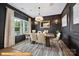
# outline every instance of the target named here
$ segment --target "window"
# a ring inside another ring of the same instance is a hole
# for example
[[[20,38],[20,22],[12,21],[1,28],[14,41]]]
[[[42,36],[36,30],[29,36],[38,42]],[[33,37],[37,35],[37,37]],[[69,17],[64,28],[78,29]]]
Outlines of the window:
[[[28,26],[29,25],[28,21],[23,20],[23,32],[24,34],[29,31],[27,30],[29,29]]]
[[[20,32],[21,26],[21,20],[18,18],[14,18],[14,23],[15,35],[20,35],[21,31]]]
[[[73,8],[73,24],[79,24],[79,4],[76,4]]]
[[[62,27],[63,27],[67,26],[67,15],[65,15],[62,19]]]
[[[28,24],[29,26],[28,21],[15,17],[14,18],[14,23],[15,35],[16,36],[24,34],[27,32],[28,32]]]

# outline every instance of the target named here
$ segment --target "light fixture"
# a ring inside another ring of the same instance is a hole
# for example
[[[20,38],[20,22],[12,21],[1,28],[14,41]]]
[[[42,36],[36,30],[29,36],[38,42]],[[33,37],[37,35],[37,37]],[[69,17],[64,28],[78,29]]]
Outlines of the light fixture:
[[[38,22],[37,21],[34,22],[37,26]]]
[[[43,21],[43,18],[40,14],[40,7],[38,7],[39,11],[37,18],[36,16],[35,19],[37,21]]]
[[[58,22],[57,18],[55,21],[56,25]]]

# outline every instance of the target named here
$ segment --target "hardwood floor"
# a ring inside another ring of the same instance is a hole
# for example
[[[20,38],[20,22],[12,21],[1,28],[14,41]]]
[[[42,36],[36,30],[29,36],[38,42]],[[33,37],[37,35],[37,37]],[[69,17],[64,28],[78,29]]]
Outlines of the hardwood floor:
[[[20,51],[13,48],[3,48],[5,49],[1,49],[0,52],[20,52]]]
[[[60,47],[59,48],[59,44],[54,45],[56,44],[54,44],[50,47],[46,47],[45,45],[41,44],[32,44],[25,41],[23,42],[22,42],[14,46],[13,48],[23,52],[32,52],[32,55],[35,56],[63,56],[63,53]]]
[[[32,56],[32,53],[30,52],[22,52],[16,49],[9,47],[11,48],[5,48],[0,50],[0,56]]]
[[[58,43],[54,43],[50,46],[52,47],[46,47],[45,45],[41,44],[32,44],[28,41],[23,41],[10,48],[1,49],[0,52],[25,52],[27,57],[28,55],[33,56],[74,56],[74,55],[70,50],[69,48],[68,50],[68,48],[61,39]],[[27,55],[27,52],[31,52],[29,53]],[[31,55],[29,54],[32,53]]]

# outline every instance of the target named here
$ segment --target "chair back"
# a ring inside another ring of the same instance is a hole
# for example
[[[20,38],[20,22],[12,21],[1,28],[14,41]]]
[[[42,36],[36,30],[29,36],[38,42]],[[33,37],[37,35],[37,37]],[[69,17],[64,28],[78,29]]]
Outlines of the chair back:
[[[59,40],[61,33],[57,33],[56,35],[56,39]]]
[[[42,31],[38,31],[37,33],[42,33]]]
[[[45,37],[43,33],[37,33],[37,38],[38,38],[37,42],[40,43],[45,44]]]
[[[36,33],[32,33],[30,34],[31,38],[31,41],[36,41],[37,39]]]

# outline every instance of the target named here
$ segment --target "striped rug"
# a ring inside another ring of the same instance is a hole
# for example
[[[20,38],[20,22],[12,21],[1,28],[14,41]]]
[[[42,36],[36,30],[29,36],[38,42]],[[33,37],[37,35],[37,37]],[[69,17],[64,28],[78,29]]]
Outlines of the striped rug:
[[[13,48],[23,52],[32,52],[32,55],[35,56],[63,56],[63,54],[61,48],[60,49],[59,44],[54,44],[50,47],[46,47],[45,45],[41,44],[32,44],[26,41],[22,41],[24,42],[21,42],[12,47]]]

